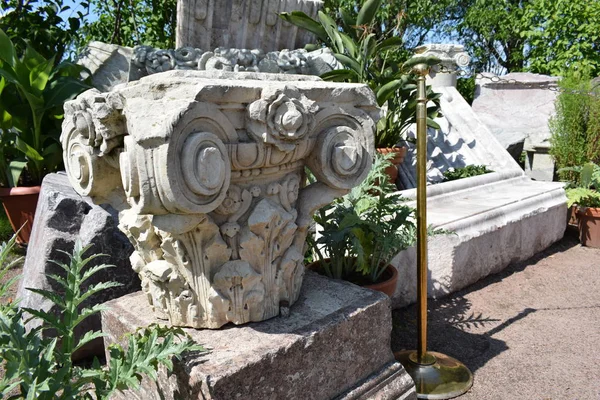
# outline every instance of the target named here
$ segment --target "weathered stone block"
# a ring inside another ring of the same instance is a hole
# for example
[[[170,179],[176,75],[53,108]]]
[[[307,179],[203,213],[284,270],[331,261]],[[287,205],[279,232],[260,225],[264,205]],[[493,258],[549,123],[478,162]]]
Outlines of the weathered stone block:
[[[314,34],[285,22],[277,15],[282,12],[301,11],[315,18],[323,4],[323,0],[179,0],[177,10],[177,22],[176,43],[177,47],[190,46],[205,49],[213,49],[218,47],[257,48],[267,51],[302,48],[305,44],[313,42]]]
[[[490,75],[484,74],[482,78],[477,79],[475,97],[472,107],[477,115],[515,159],[518,159],[523,148],[527,150],[544,143],[547,144],[550,136],[548,121],[555,111],[554,102],[557,96],[557,92],[549,89],[555,89],[559,78],[543,75],[528,73],[511,73],[503,76],[501,81],[492,80]]]
[[[227,326],[219,330],[202,330],[184,329],[196,341],[211,350],[208,354],[185,356],[181,362],[176,362],[174,374],[168,377],[162,372],[157,383],[144,380],[140,392],[128,392],[118,395],[122,399],[305,399],[329,399],[337,396],[341,399],[416,399],[412,381],[401,365],[394,360],[390,345],[391,322],[390,301],[386,295],[344,282],[331,280],[307,271],[299,299],[292,308],[289,318],[276,317],[266,321],[239,326]],[[108,334],[106,343],[123,342],[124,334],[156,322],[142,293],[136,293],[108,302],[110,309],[102,313],[103,331]]]
[[[84,246],[91,245],[91,249],[86,254],[105,254],[109,257],[100,257],[89,264],[96,265],[103,263],[115,265],[115,267],[100,272],[85,282],[85,287],[104,281],[119,281],[123,286],[107,289],[89,298],[83,306],[100,303],[122,296],[140,289],[140,280],[132,269],[129,259],[133,249],[126,236],[117,229],[116,211],[109,206],[97,206],[75,192],[64,174],[48,174],[43,182],[37,207],[34,224],[17,296],[21,299],[20,306],[47,311],[53,308],[51,303],[39,295],[25,289],[30,288],[42,289],[60,292],[59,287],[55,282],[47,278],[46,274],[64,275],[64,271],[50,260],[68,263],[69,259],[63,252],[71,253],[78,238]],[[101,330],[100,316],[93,316],[84,321],[78,328],[76,334],[81,335],[90,330]],[[79,357],[103,354],[102,341],[99,340],[80,353]]]

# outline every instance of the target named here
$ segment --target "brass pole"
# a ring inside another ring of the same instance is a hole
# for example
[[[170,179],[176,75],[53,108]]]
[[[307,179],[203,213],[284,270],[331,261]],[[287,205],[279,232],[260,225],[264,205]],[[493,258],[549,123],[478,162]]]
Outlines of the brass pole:
[[[395,357],[404,367],[414,381],[418,399],[440,400],[453,398],[464,393],[472,386],[473,380],[472,374],[466,366],[459,361],[442,353],[427,351],[427,300],[428,294],[427,225],[427,184],[426,180],[427,158],[427,92],[425,78],[429,71],[428,65],[424,63],[415,66],[414,71],[417,75],[417,97],[416,114],[417,136],[417,270],[417,290],[418,326],[417,351],[409,350],[395,353]]]
[[[428,267],[427,252],[427,220],[426,216],[427,196],[426,188],[427,148],[427,101],[425,77],[428,72],[427,66],[420,64],[416,70],[417,74],[417,97],[416,114],[417,136],[417,249],[417,284],[418,312],[419,316],[418,321],[418,344],[417,346],[419,363],[423,361],[427,350],[427,271]]]

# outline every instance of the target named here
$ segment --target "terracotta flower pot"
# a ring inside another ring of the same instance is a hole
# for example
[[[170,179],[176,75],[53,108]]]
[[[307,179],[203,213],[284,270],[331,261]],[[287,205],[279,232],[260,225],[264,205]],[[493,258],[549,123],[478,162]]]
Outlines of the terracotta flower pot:
[[[381,276],[381,282],[377,283],[366,285],[364,287],[382,292],[387,295],[391,298],[395,292],[399,275],[397,269],[391,265],[388,265],[386,269]]]
[[[406,147],[395,147],[391,148],[377,148],[376,151],[381,154],[385,155],[391,153],[395,155],[389,160],[393,165],[386,168],[386,172],[388,175],[392,184],[394,184],[398,176],[398,166],[403,162],[407,152],[408,148]]]
[[[0,197],[9,220],[15,232],[21,228],[16,240],[19,245],[26,245],[29,241],[31,232],[36,208],[41,186],[35,186],[33,187],[0,188]]]
[[[577,211],[578,222],[580,237],[580,241],[583,246],[596,248],[600,248],[600,208],[595,208],[579,207]]]
[[[363,282],[359,282],[352,280],[347,280],[362,287],[379,291],[391,297],[392,297],[395,292],[399,274],[396,268],[389,264],[380,277],[380,282],[367,284]],[[306,268],[322,275],[325,275],[321,267],[321,261],[316,261],[305,266]],[[362,281],[364,281],[363,277]]]

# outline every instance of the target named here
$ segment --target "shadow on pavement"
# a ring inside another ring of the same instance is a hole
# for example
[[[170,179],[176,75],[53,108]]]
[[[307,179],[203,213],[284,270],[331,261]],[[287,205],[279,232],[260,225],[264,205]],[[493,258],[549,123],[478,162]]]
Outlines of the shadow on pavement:
[[[531,308],[526,308],[510,318],[503,320],[473,312],[471,303],[465,296],[488,285],[499,282],[513,274],[521,271],[545,258],[569,249],[579,244],[577,237],[568,233],[563,239],[528,260],[510,265],[500,273],[485,278],[467,288],[441,299],[428,299],[428,350],[440,352],[456,358],[461,361],[473,372],[485,365],[489,361],[509,348],[504,341],[491,337],[514,323],[537,311]],[[417,313],[416,304],[393,311],[392,350],[396,351],[416,349],[417,345]]]

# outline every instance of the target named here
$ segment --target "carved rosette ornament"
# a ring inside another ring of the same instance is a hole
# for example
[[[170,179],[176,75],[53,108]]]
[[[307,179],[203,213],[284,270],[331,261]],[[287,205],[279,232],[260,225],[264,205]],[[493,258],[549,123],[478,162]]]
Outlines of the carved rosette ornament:
[[[142,279],[142,287],[158,319],[168,319],[172,325],[199,328],[218,328],[229,322],[237,324],[263,320],[279,315],[281,305],[289,308],[299,297],[304,271],[302,261],[306,235],[313,211],[345,193],[364,179],[371,165],[373,135],[379,112],[372,92],[364,85],[328,83],[312,79],[298,81],[290,76],[260,74],[212,73],[193,71],[171,71],[150,76],[103,94],[92,90],[67,103],[61,139],[69,178],[76,190],[98,202],[109,202],[120,211],[120,229],[127,234],[136,249],[131,258],[132,266]],[[317,178],[316,182],[305,187],[305,168],[310,169]]]

